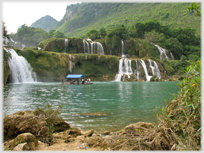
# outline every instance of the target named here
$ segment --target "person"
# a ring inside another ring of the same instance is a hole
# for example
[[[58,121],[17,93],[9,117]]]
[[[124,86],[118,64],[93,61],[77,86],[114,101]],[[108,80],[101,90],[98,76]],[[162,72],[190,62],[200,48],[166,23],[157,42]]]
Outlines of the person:
[[[62,79],[62,84],[64,84],[64,79]]]
[[[82,84],[84,84],[84,78],[82,78]]]
[[[79,77],[77,80],[77,81],[79,85]]]
[[[91,80],[89,77],[88,79],[89,85]]]
[[[87,79],[85,82],[86,85],[88,82],[87,80],[89,79]]]

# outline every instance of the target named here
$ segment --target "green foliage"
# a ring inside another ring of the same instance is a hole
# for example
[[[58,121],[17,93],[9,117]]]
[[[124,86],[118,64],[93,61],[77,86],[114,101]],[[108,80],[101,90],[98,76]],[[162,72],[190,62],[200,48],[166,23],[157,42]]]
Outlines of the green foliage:
[[[52,29],[57,22],[57,20],[56,20],[52,17],[48,15],[45,16],[37,20],[36,22],[32,23],[30,27],[39,28],[45,30],[43,31],[48,31]]]
[[[201,11],[200,4],[196,4],[194,1],[193,4],[192,2],[188,8],[189,12],[194,11],[196,12],[195,15],[200,16],[201,16]]]
[[[52,139],[52,135],[55,129],[54,126],[55,123],[59,121],[63,121],[63,118],[59,115],[60,113],[60,109],[61,111],[62,107],[60,104],[57,109],[58,110],[54,110],[52,107],[52,105],[48,103],[48,104],[43,107],[44,108],[37,107],[35,111],[34,109],[34,115],[39,116],[43,116],[43,118],[46,122],[46,126],[49,128],[49,132],[48,139]]]
[[[167,130],[167,128],[171,129],[174,133],[174,139],[176,143],[181,149],[190,150],[192,149],[195,150],[199,149],[201,146],[201,62],[197,61],[188,66],[185,71],[187,75],[185,77],[180,83],[179,85],[181,89],[177,96],[174,97],[174,100],[170,101],[167,102],[167,106],[165,108],[161,108],[161,112],[158,116],[160,121],[160,125],[164,125]]]
[[[44,30],[37,28],[32,27],[28,27],[28,26],[24,24],[24,25],[21,26],[21,28],[19,28],[16,34],[12,34],[11,37],[14,41],[18,41],[27,46],[28,47],[36,47],[38,43],[40,43],[42,41],[52,37],[61,38],[65,38],[64,34],[61,32],[54,30],[50,30],[49,32],[45,32]]]

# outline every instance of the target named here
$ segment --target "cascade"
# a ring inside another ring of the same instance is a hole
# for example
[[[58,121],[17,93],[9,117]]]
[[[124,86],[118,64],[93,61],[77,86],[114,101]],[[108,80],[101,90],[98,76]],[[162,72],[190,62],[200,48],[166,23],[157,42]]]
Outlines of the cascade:
[[[25,58],[23,56],[19,56],[13,49],[4,48],[6,51],[11,53],[12,58],[9,58],[8,60],[8,64],[11,71],[11,79],[12,83],[24,83],[37,82],[37,78],[36,74],[32,71],[32,68]]]
[[[139,78],[140,72],[139,71],[140,67],[139,62],[136,60],[135,59],[136,65],[135,75],[137,79],[141,79]]]
[[[69,70],[72,74],[72,65],[73,65],[71,60],[72,56],[70,54],[69,56]]]
[[[158,77],[160,80],[161,77],[160,72],[158,66],[156,62],[150,59],[149,58],[149,63],[152,70],[153,75],[157,75],[155,76]]]
[[[117,75],[116,73],[115,80],[116,81],[121,81],[122,77],[122,76],[127,75],[129,79],[130,77],[130,75],[133,74],[131,66],[131,60],[124,58],[126,59],[123,58],[119,60],[119,71]]]
[[[124,44],[123,40],[121,40],[122,50],[122,58],[126,58],[125,54],[124,53]]]
[[[149,76],[148,73],[147,68],[145,62],[141,59],[139,60],[142,62],[140,62],[144,70],[146,78],[147,79],[145,80],[149,82],[152,76]]]
[[[65,41],[65,45],[64,43],[65,47],[65,53],[68,52],[68,39],[63,40]]]
[[[155,44],[152,44],[156,47],[157,47],[160,53],[160,60],[164,60],[163,59],[165,56],[167,60],[174,60],[173,54],[165,49]],[[168,55],[169,53],[170,55],[171,56]]]
[[[91,54],[93,54],[93,50],[95,49],[93,49],[94,45],[94,42],[92,42],[91,45]]]
[[[92,42],[91,45],[91,54],[94,54],[96,51],[94,50],[98,50],[97,51],[97,54],[104,55],[104,50],[102,44],[99,42]]]
[[[84,53],[89,53],[90,54],[89,42],[88,42],[85,40],[83,40],[84,48]],[[87,50],[86,48],[87,45]]]
[[[97,44],[97,48],[98,54],[103,55],[104,55],[104,52],[102,44],[100,42],[96,42]]]

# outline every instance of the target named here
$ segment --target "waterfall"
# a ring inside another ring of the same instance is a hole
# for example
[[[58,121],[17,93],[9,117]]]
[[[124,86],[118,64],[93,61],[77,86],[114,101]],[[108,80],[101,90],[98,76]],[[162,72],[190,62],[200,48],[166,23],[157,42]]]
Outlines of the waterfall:
[[[68,39],[63,40],[66,41],[64,43],[65,49],[65,53],[68,52]]]
[[[127,75],[128,77],[129,78],[131,74],[133,74],[131,66],[131,60],[125,58],[124,60],[123,58],[119,60],[119,71],[117,75],[116,73],[115,80],[116,81],[121,81],[123,75]]]
[[[97,49],[97,54],[104,55],[104,50],[102,44],[99,42],[92,42],[91,45],[91,54],[94,54],[96,51]]]
[[[155,76],[158,77],[160,80],[161,77],[159,69],[157,63],[154,61],[149,59],[149,63],[152,70],[153,75],[157,75]]]
[[[165,56],[167,60],[174,60],[173,54],[165,49],[157,45],[153,44],[153,45],[157,47],[160,53],[160,60],[164,60],[163,59]],[[171,54],[169,56],[166,54]]]
[[[90,55],[90,51],[89,42],[88,42],[85,40],[83,40],[84,48],[84,53],[89,53]]]
[[[104,52],[102,44],[100,42],[96,42],[97,44],[97,48],[98,54],[103,55],[104,55]]]
[[[69,57],[69,70],[72,74],[72,61],[71,60],[72,56],[70,54]]]
[[[152,76],[149,76],[148,73],[147,68],[145,62],[141,59],[140,59],[142,67],[143,67],[145,73],[146,79],[146,81],[150,81],[150,80]]]
[[[92,42],[91,45],[91,54],[93,54],[94,48],[94,42]]]
[[[124,53],[124,44],[123,40],[121,40],[122,50],[122,58],[126,58],[125,54]]]
[[[141,79],[139,78],[140,72],[139,71],[140,67],[139,62],[136,60],[135,59],[136,65],[135,75],[137,79]]]
[[[12,83],[24,83],[37,82],[37,78],[35,73],[32,70],[32,68],[25,58],[23,56],[19,56],[13,49],[4,48],[6,51],[11,53],[12,58],[9,58],[8,60],[8,64],[11,71],[11,79]]]

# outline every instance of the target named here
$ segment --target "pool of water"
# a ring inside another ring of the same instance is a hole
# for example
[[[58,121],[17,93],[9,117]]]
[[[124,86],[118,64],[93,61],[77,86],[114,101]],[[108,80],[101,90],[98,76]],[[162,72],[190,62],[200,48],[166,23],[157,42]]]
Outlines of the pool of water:
[[[35,110],[36,106],[43,107],[48,103],[53,105],[56,109],[60,103],[63,107],[60,112],[62,117],[72,126],[85,130],[92,129],[99,132],[107,130],[112,131],[118,130],[132,123],[135,123],[140,121],[149,122],[154,122],[155,106],[160,107],[164,100],[165,99],[173,99],[173,94],[179,90],[178,85],[177,87],[178,82],[111,82],[95,82],[91,85],[63,85],[59,83],[37,83],[15,84],[8,84],[3,87],[3,116],[19,111],[30,110]],[[89,113],[93,113],[95,115],[90,115]]]

